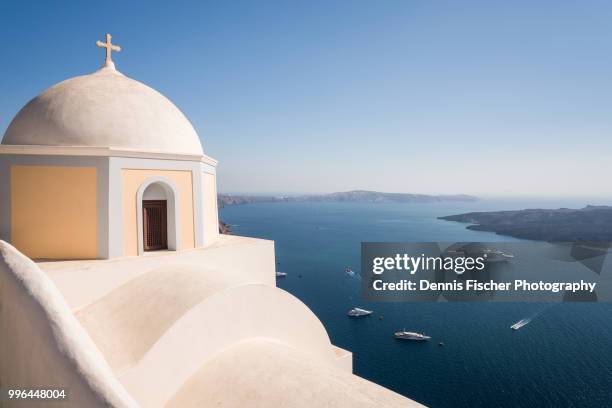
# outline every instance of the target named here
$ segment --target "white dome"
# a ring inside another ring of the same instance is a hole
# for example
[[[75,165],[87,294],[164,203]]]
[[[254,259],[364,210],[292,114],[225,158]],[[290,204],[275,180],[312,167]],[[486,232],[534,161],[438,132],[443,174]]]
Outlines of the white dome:
[[[175,105],[157,91],[116,71],[113,67],[107,66],[91,74],[68,79],[48,89],[25,105],[12,121],[5,134],[1,144],[12,145],[77,146],[124,148],[142,151],[194,154],[204,154],[199,137],[190,122]]]

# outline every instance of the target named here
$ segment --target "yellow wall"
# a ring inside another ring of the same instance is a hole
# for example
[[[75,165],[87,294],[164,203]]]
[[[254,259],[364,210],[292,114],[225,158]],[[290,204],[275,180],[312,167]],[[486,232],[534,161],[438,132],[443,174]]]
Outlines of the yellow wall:
[[[95,167],[31,166],[14,165],[10,167],[11,179],[11,243],[30,258],[61,259],[90,259],[97,257],[97,227],[96,198],[97,180]]]
[[[178,217],[180,238],[179,249],[188,249],[195,248],[192,183],[192,171],[156,170],[122,169],[123,228],[123,237],[124,255],[129,256],[138,255],[138,241],[137,206],[137,193],[139,188],[146,179],[156,176],[160,177],[164,177],[171,180],[175,183],[178,190],[179,200]]]
[[[216,180],[216,176],[208,173],[202,173],[202,190],[203,198],[202,198],[204,217],[204,245],[208,245],[216,241],[219,233],[218,220],[217,197]]]

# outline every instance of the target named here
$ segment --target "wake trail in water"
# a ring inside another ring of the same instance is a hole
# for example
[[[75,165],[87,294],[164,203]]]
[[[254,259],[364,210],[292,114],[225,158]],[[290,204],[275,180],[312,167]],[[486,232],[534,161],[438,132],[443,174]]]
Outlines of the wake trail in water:
[[[544,313],[553,307],[557,305],[558,304],[550,303],[552,304],[547,304],[541,309],[530,316],[527,318],[531,321],[537,318],[541,318]]]
[[[530,323],[537,318],[541,318],[546,311],[553,307],[557,305],[558,304],[547,304],[541,309],[532,314],[527,317],[522,319],[515,323],[511,326],[512,329],[517,330]]]

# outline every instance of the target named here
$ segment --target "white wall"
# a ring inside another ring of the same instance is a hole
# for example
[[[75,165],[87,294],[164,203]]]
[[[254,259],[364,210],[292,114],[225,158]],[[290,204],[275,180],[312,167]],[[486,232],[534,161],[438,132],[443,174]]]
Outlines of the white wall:
[[[216,174],[202,173],[202,203],[203,201],[204,243],[205,246],[212,244],[218,239],[219,233],[219,226],[217,202]]]
[[[0,331],[2,338],[0,342],[0,387],[5,388],[64,388],[69,394],[69,399],[64,403],[53,403],[54,406],[105,407],[136,407],[137,405],[118,382],[94,344],[71,313],[61,294],[45,274],[30,260],[4,241],[0,241]],[[27,401],[27,407],[48,407],[50,402]],[[23,402],[1,401],[3,407],[25,407]]]

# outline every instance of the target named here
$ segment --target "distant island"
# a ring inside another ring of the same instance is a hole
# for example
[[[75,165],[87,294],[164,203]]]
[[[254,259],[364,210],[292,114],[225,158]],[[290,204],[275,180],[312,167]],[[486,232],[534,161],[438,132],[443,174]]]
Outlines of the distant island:
[[[314,194],[290,196],[269,196],[239,195],[219,194],[218,199],[219,208],[226,206],[253,203],[292,202],[357,202],[380,203],[390,202],[401,203],[428,203],[458,201],[466,202],[479,200],[473,196],[461,194],[457,195],[431,195],[400,193],[390,193],[361,190],[352,190],[352,191],[323,194]]]
[[[497,234],[510,236],[518,238],[554,242],[612,242],[612,206],[595,206],[589,205],[580,209],[570,209],[566,208],[554,209],[530,209],[511,211],[476,212],[440,217],[438,219],[472,224],[466,227],[472,230],[496,232]]]

